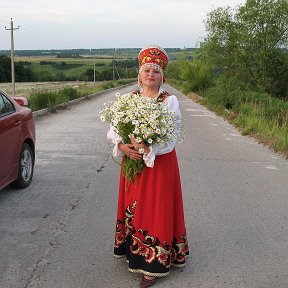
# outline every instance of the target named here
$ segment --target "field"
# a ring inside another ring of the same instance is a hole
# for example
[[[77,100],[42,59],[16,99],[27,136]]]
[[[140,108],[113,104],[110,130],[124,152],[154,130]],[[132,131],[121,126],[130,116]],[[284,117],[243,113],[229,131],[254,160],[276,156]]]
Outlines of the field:
[[[24,65],[27,67],[31,67],[35,73],[48,72],[52,75],[56,75],[58,73],[63,73],[67,77],[73,77],[73,76],[77,79],[89,69],[94,69],[94,62],[96,66],[96,71],[100,72],[111,69],[111,65],[113,58],[109,58],[101,59],[98,58],[94,60],[93,57],[73,58],[57,58],[54,56],[50,56],[27,56],[23,57],[16,56],[15,59],[16,62],[22,61],[23,62],[30,62],[32,65]]]
[[[32,82],[20,83],[16,83],[15,90],[16,95],[19,96],[23,96],[27,98],[29,98],[30,93],[45,91],[57,91],[67,87],[71,87],[76,88],[83,86],[95,86],[94,82],[72,81],[65,81],[61,82]],[[12,94],[12,87],[11,83],[0,83],[0,89],[8,94]],[[96,85],[102,83],[104,82],[96,82]]]
[[[84,76],[88,69],[93,70],[95,65],[96,73],[101,73],[112,69],[112,62],[115,58],[116,67],[119,71],[124,68],[127,74],[127,69],[134,72],[137,68],[137,64],[133,67],[127,68],[124,66],[127,64],[118,65],[116,61],[123,61],[137,58],[137,53],[124,53],[123,51],[112,55],[81,55],[77,58],[58,58],[54,55],[32,56],[15,56],[15,62],[27,62],[24,67],[30,67],[36,74],[41,75],[38,81],[61,80],[88,80],[88,78]],[[174,61],[180,58],[184,53],[180,51],[178,52],[173,52],[169,53],[170,60]],[[45,73],[50,74],[52,79],[46,79]],[[186,56],[192,56],[193,51],[188,51]],[[110,80],[105,77],[103,79]],[[135,78],[135,75],[131,76]],[[28,62],[31,63],[29,66]],[[61,74],[63,75],[61,79]]]
[[[57,91],[67,87],[71,87],[75,88],[82,85],[91,86],[95,83],[91,82],[93,79],[93,71],[86,77],[87,70],[93,70],[95,62],[96,74],[96,80],[112,80],[112,62],[114,58],[116,62],[116,67],[120,73],[121,79],[126,78],[133,78],[137,77],[137,64],[130,68],[125,67],[126,63],[122,64],[122,68],[119,62],[118,67],[117,66],[117,61],[131,60],[136,59],[139,51],[137,49],[129,52],[124,49],[120,50],[116,50],[109,54],[100,54],[90,55],[88,54],[78,55],[78,57],[65,57],[56,57],[56,55],[43,54],[42,56],[15,56],[15,62],[23,62],[25,66],[31,68],[38,76],[38,82],[16,82],[15,90],[16,95],[28,97],[31,93],[45,90],[46,91]],[[183,51],[176,51],[169,53],[170,62],[177,60],[183,55]],[[0,89],[9,94],[12,94],[12,87],[11,83],[0,83]],[[103,71],[108,74],[101,78],[97,78],[97,72],[99,76]],[[193,51],[186,51],[187,56],[192,56]],[[118,79],[118,76],[115,70],[115,78]]]

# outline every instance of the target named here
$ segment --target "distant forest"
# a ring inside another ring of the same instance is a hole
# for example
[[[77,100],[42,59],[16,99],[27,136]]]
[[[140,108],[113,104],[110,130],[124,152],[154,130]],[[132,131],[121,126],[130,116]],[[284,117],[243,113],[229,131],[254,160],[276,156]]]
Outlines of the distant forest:
[[[69,55],[69,57],[75,56],[86,55],[103,55],[112,56],[117,55],[117,57],[121,57],[121,55],[126,56],[131,55],[131,59],[136,56],[142,48],[105,48],[103,49],[63,49],[41,50],[15,50],[15,56],[32,56],[59,55],[61,58],[61,54],[66,56]],[[169,53],[180,52],[184,49],[178,48],[164,48]],[[10,50],[0,50],[0,55],[10,55]],[[197,48],[185,48],[186,51],[192,51]]]

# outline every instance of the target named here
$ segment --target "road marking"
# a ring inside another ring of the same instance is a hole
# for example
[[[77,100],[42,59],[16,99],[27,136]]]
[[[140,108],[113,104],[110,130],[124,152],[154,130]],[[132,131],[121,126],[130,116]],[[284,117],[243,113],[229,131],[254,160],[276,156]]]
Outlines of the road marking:
[[[269,165],[264,167],[267,169],[276,170],[278,169],[273,165]]]
[[[233,134],[229,134],[230,136],[237,137],[241,137],[243,135],[237,134],[231,133]]]
[[[205,110],[203,109],[187,108],[185,108],[185,111],[190,112],[198,111],[205,112]]]
[[[188,116],[195,117],[209,117],[216,118],[216,116],[212,115],[206,115],[208,114],[204,115],[196,114],[194,115],[190,115]]]

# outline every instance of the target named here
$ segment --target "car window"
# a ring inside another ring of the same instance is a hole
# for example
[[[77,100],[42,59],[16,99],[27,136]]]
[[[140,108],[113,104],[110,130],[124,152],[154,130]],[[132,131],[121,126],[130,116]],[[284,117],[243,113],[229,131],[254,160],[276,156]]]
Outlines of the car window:
[[[0,94],[0,117],[8,113],[10,113],[15,111],[15,109],[13,105],[8,98],[7,99],[4,95]]]

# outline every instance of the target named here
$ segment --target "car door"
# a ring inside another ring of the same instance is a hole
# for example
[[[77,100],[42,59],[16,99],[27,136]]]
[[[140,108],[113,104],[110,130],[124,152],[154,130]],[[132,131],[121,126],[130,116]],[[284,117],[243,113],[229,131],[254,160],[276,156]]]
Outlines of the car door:
[[[20,113],[16,111],[14,105],[4,94],[0,93],[0,185],[6,179],[10,178],[13,171],[15,172],[16,166],[17,168],[19,150],[21,130],[21,117]]]

